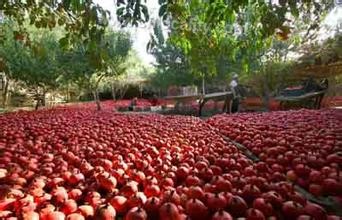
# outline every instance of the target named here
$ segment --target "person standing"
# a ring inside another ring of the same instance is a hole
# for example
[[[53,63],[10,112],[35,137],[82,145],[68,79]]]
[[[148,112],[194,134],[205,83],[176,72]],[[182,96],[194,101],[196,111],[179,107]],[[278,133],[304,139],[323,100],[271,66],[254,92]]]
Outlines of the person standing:
[[[233,73],[233,77],[230,83],[230,88],[233,94],[233,98],[231,108],[231,113],[235,113],[238,112],[239,108],[240,94],[238,87],[238,75],[235,73]]]
[[[159,105],[159,101],[157,95],[154,94],[151,100],[150,101],[150,102],[152,106],[156,106]]]
[[[137,102],[138,100],[136,97],[132,99],[130,104],[128,108],[129,111],[134,111],[136,106],[137,106]]]

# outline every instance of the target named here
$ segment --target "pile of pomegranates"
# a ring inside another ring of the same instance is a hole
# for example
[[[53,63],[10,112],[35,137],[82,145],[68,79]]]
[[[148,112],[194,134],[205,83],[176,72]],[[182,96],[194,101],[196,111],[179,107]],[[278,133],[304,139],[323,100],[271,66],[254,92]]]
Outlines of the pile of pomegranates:
[[[71,220],[94,219],[168,219],[204,219],[226,220],[233,219],[261,220],[266,219],[341,219],[317,204],[307,201],[305,197],[294,190],[293,185],[287,181],[286,171],[287,167],[272,164],[265,160],[254,163],[244,155],[231,143],[225,140],[214,125],[223,130],[218,123],[214,123],[215,119],[209,124],[196,117],[168,116],[139,114],[129,115],[115,113],[111,111],[95,111],[79,108],[59,108],[32,112],[19,112],[0,115],[0,219],[34,219],[52,220],[67,219]],[[330,168],[331,173],[338,168],[332,164],[341,165],[338,161],[323,165]],[[285,155],[286,151],[277,150],[277,153]],[[308,164],[304,164],[302,170],[306,170]],[[223,115],[222,120],[229,122]],[[300,155],[294,150],[295,157]],[[305,143],[299,149],[305,149]],[[327,147],[334,143],[327,142]],[[334,145],[337,140],[335,133]],[[326,128],[326,132],[333,133]],[[281,148],[286,148],[286,143]]]
[[[221,133],[245,146],[266,163],[269,169],[282,175],[286,175],[287,179],[296,183],[307,190],[315,196],[335,196],[338,200],[342,200],[342,172],[341,168],[342,164],[342,112],[338,110],[300,110],[298,111],[284,111],[255,114],[221,115],[210,118],[207,122],[219,129]]]
[[[136,107],[141,109],[144,110],[142,109],[147,109],[151,107],[151,102],[149,100],[145,99],[137,99],[136,106]],[[128,108],[131,104],[131,100],[127,100],[128,99],[124,100],[118,100],[114,102],[114,105],[116,109],[121,108]]]
[[[100,102],[101,108],[102,110],[109,111],[118,110],[123,109],[128,110],[128,108],[131,104],[131,100],[127,99],[123,99],[125,100],[115,100],[117,101],[110,100],[102,101]],[[96,109],[96,103],[92,101],[90,102],[86,102],[74,103],[70,104],[70,103],[63,105],[61,105],[58,107],[67,108],[87,109],[86,108],[92,109]],[[136,106],[136,111],[146,111],[150,110],[151,104],[150,100],[144,99],[137,99]]]

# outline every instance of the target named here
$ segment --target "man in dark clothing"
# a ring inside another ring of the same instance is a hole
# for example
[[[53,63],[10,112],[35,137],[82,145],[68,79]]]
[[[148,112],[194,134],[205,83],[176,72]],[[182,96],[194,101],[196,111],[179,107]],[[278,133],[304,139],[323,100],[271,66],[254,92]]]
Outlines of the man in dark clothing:
[[[233,94],[233,98],[231,110],[231,113],[235,113],[238,112],[239,108],[240,97],[241,95],[239,91],[238,84],[238,76],[235,72],[233,75],[232,81],[230,83],[230,88]]]
[[[129,108],[128,106],[129,111],[133,111],[134,109],[137,104],[137,98],[133,98],[131,101]]]
[[[150,100],[152,106],[156,106],[159,105],[159,101],[157,96],[155,95],[153,95],[152,100],[151,98],[151,102]]]

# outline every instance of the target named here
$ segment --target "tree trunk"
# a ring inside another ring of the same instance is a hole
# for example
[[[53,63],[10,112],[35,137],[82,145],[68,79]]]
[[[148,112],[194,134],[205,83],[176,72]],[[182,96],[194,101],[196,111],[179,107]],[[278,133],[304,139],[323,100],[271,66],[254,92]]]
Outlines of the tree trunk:
[[[66,97],[66,101],[69,102],[70,102],[70,95],[69,82],[67,85]]]
[[[38,110],[40,102],[40,100],[39,93],[35,95],[38,95],[36,97],[36,101],[35,110]]]
[[[268,96],[267,94],[263,96],[262,99],[263,105],[266,111],[269,111],[269,99],[270,101],[269,94]]]
[[[93,92],[94,100],[96,104],[96,108],[99,112],[101,110],[101,106],[99,98],[98,90],[96,88]]]
[[[262,100],[264,106],[267,112],[268,110],[269,112],[269,102],[270,98],[269,93],[270,93],[267,81],[267,77],[266,76],[263,80],[263,84],[264,84],[263,86],[264,88]]]
[[[3,95],[3,101],[2,99],[3,103],[2,104],[3,108],[6,108],[7,106],[8,98],[9,84],[9,80],[5,78],[4,83],[4,89],[3,93],[2,97]]]
[[[140,98],[143,98],[143,87],[140,83],[139,88],[140,94]]]
[[[46,93],[45,89],[43,89],[43,93],[41,97],[40,96],[41,100],[41,103],[44,108],[46,105]]]
[[[98,90],[96,90],[97,102],[97,110],[101,110],[101,106],[100,101],[99,94]]]
[[[94,96],[98,112],[100,109],[101,111],[101,106],[100,102],[98,89],[99,85],[99,84],[105,75],[104,74],[100,76],[97,81],[94,88],[95,88],[94,92]]]
[[[120,92],[120,99],[123,99],[125,95],[128,88],[129,87],[125,85],[121,87]]]
[[[205,95],[205,79],[203,74],[202,83],[202,94]]]
[[[119,99],[123,99],[123,98],[125,94],[124,90],[125,92],[125,87],[121,87],[121,89],[119,91],[120,94]]]
[[[116,90],[114,84],[111,85],[112,97],[115,102],[116,100]]]

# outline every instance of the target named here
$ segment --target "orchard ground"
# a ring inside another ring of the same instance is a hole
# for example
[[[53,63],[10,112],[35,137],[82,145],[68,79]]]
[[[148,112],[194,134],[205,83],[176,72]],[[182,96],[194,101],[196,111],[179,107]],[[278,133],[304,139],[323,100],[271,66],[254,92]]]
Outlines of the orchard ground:
[[[184,219],[227,219],[240,218],[253,219],[341,219],[342,190],[341,155],[342,146],[341,111],[332,109],[314,110],[278,111],[267,113],[243,113],[230,115],[226,114],[217,115],[204,120],[190,116],[147,114],[123,114],[114,110],[114,102],[110,101],[102,103],[102,111],[97,111],[94,103],[77,104],[33,111],[22,111],[0,114],[0,174],[1,188],[0,217],[6,219],[111,219],[117,218],[132,219]],[[149,104],[142,99],[138,104],[142,109]],[[248,154],[235,144],[244,145]]]

